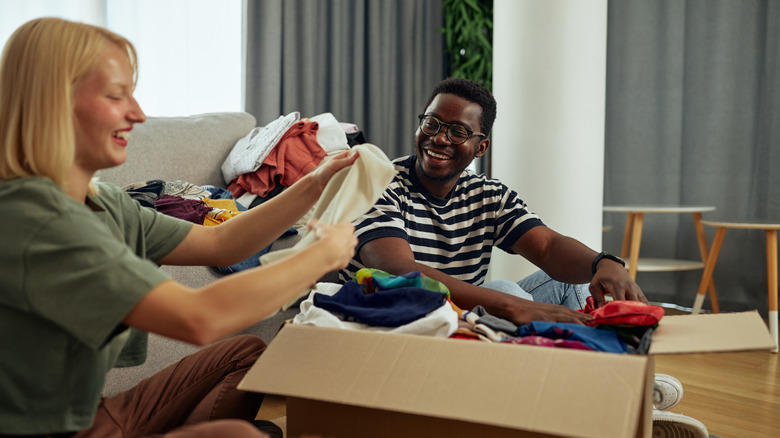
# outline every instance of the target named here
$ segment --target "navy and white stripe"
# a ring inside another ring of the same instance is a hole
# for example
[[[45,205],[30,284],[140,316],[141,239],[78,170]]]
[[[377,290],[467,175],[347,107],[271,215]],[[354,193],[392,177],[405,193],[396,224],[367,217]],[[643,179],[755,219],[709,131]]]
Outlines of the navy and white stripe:
[[[355,222],[358,249],[367,242],[380,237],[398,237],[408,240],[417,262],[430,266],[461,280],[478,285],[484,282],[487,273],[493,245],[511,253],[511,247],[524,232],[543,223],[536,214],[530,212],[516,193],[497,180],[478,175],[469,170],[464,171],[447,199],[440,199],[434,196],[421,185],[415,173],[416,156],[409,156],[393,160],[398,173],[374,207],[365,215]],[[356,257],[340,275],[341,281],[347,281],[363,266]]]

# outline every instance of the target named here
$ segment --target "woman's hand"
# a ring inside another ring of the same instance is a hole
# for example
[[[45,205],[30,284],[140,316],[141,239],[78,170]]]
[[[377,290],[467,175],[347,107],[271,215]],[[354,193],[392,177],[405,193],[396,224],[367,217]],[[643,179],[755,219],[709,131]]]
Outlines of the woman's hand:
[[[345,268],[353,257],[358,240],[354,234],[354,226],[350,223],[344,222],[333,225],[328,225],[321,222],[316,219],[312,219],[307,225],[317,239],[318,243],[322,243],[322,245],[325,250],[325,264],[330,267],[331,271]]]
[[[342,169],[353,164],[360,154],[356,151],[352,150],[353,151],[346,151],[334,156],[325,158],[322,163],[310,173],[318,184],[321,191],[323,190],[333,175]]]

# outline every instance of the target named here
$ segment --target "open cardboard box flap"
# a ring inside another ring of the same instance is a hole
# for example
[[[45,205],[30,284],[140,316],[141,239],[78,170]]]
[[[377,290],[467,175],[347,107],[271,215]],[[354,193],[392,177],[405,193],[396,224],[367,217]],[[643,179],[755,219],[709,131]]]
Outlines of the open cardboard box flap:
[[[665,316],[662,320],[654,334],[649,354],[696,353],[735,351],[768,350],[774,348],[774,343],[764,322],[756,311],[737,313],[729,313]]]
[[[518,345],[506,345],[409,335],[354,331],[288,324],[280,332],[239,385],[239,389],[287,396],[288,402],[299,399],[383,412],[388,416],[425,417],[456,421],[461,425],[470,423],[503,430],[526,431],[536,436],[624,437],[645,436],[650,430],[647,416],[651,414],[652,356],[624,355]],[[723,314],[665,317],[656,332],[650,354],[771,349],[774,345],[763,322],[755,311],[738,314]],[[354,412],[340,421],[354,422]],[[296,428],[288,412],[288,428]]]

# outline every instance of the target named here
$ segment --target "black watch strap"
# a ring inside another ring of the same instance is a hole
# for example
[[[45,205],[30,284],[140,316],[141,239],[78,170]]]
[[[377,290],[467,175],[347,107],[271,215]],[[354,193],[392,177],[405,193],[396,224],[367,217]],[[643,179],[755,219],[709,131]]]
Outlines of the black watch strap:
[[[597,268],[597,264],[604,258],[611,260],[620,264],[625,268],[625,261],[619,257],[606,252],[602,252],[597,255],[592,264],[592,276],[595,276]]]

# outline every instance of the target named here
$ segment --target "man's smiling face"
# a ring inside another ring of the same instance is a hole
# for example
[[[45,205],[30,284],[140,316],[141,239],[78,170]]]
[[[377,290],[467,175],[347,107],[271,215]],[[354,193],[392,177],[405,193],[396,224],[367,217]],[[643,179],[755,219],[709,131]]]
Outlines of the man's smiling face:
[[[467,168],[474,158],[481,156],[486,152],[490,140],[478,135],[468,138],[464,143],[457,145],[452,144],[445,134],[446,127],[441,127],[438,133],[433,136],[428,136],[418,127],[415,136],[415,151],[418,159],[416,167],[417,175],[422,183],[430,192],[439,197],[444,198],[452,188],[463,170]],[[482,109],[478,104],[453,94],[444,93],[436,96],[423,114],[433,116],[445,123],[461,125],[472,131],[477,132],[481,131],[480,119],[482,114]]]

